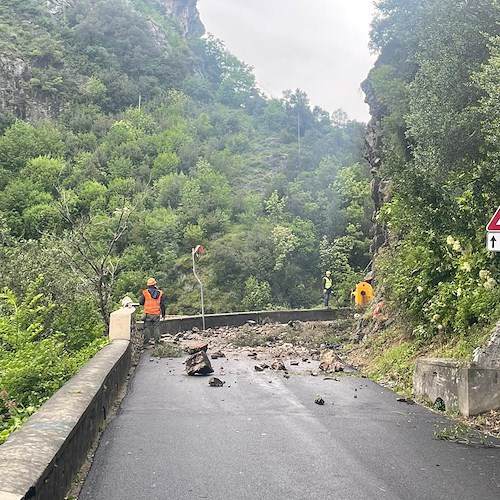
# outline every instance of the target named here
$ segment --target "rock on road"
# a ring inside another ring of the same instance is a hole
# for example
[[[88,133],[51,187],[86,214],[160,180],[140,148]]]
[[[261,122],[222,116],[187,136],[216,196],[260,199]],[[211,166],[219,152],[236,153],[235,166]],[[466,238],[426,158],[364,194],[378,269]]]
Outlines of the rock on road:
[[[117,416],[104,432],[89,474],[79,496],[80,500],[168,500],[207,499],[212,500],[241,499],[353,499],[357,500],[392,499],[500,499],[500,448],[461,444],[435,439],[435,424],[453,425],[444,418],[422,407],[399,402],[393,392],[357,375],[311,376],[309,371],[317,365],[302,362],[285,378],[282,371],[254,371],[255,361],[242,354],[212,361],[214,375],[226,383],[221,387],[208,386],[209,376],[186,376],[182,358],[151,359],[145,352],[136,370]],[[318,394],[324,399],[324,405],[314,404]]]

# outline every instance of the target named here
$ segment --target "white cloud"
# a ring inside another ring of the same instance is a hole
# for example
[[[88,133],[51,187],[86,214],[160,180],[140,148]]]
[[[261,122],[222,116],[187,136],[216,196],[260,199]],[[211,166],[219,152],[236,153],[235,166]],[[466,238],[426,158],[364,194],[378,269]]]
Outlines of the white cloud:
[[[300,88],[308,94],[312,105],[318,105],[330,112],[342,107],[351,118],[366,121],[370,118],[359,87],[376,59],[368,51],[369,27],[373,11],[372,0],[198,0],[198,9],[207,31],[224,41],[227,49],[253,68],[258,82],[264,90],[279,98],[283,90]]]

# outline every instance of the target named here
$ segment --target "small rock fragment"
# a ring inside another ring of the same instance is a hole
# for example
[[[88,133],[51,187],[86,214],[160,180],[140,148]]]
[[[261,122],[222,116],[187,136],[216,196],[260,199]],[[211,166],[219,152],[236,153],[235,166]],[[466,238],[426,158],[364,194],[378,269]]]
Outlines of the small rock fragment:
[[[225,381],[223,381],[220,379],[216,377],[210,377],[209,381],[208,382],[209,386],[216,387],[222,387],[225,383]]]
[[[286,370],[286,368],[284,363],[281,359],[277,359],[272,363],[271,368],[275,370]]]
[[[324,400],[320,395],[316,395],[316,397],[314,401],[316,404],[320,405],[324,405],[325,401]]]
[[[225,354],[221,351],[220,350],[211,354],[211,359],[225,358]]]

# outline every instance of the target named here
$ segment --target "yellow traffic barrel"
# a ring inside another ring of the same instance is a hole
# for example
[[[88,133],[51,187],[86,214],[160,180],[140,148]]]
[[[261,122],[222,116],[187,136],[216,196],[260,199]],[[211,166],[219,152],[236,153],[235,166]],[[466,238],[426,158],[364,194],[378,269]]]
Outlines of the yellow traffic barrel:
[[[371,302],[374,297],[373,292],[373,288],[367,281],[363,281],[358,283],[354,292],[355,304],[358,306],[362,306],[367,304]]]

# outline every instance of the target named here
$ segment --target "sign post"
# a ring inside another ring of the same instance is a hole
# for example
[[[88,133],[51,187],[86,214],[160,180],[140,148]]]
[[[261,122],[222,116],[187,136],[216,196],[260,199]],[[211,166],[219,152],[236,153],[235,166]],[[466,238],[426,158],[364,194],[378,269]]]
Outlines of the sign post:
[[[495,213],[488,223],[486,227],[487,234],[486,241],[486,246],[488,251],[496,252],[500,252],[500,207],[498,207]]]
[[[203,287],[202,283],[200,279],[196,273],[195,266],[195,255],[197,255],[202,254],[204,250],[203,246],[199,245],[196,246],[196,247],[192,249],[192,259],[193,273],[200,286],[201,294],[201,304],[202,322],[202,326],[203,332],[205,329],[205,323],[204,306]]]

